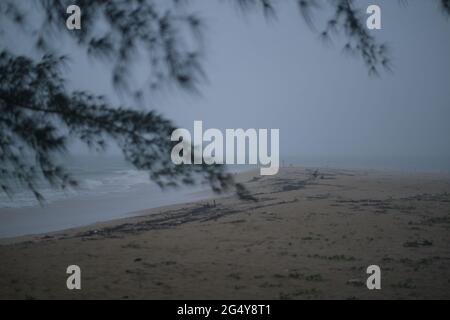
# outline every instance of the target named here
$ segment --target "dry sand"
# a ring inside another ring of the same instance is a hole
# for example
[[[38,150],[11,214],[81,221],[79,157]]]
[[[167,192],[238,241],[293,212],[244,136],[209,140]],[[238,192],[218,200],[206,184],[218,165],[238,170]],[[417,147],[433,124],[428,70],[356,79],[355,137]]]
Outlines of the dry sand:
[[[264,177],[248,174],[240,177],[260,201],[244,202],[232,197],[213,200],[150,210],[141,216],[57,233],[3,241],[0,247],[0,298],[37,299],[103,299],[108,298],[143,299],[387,299],[450,298],[450,177],[445,175],[392,173],[322,169],[315,175],[311,170],[296,168],[283,168],[276,177]],[[66,287],[66,267],[74,263],[82,268],[82,290],[69,291]],[[382,289],[369,291],[366,287],[366,268],[374,263],[382,269]]]

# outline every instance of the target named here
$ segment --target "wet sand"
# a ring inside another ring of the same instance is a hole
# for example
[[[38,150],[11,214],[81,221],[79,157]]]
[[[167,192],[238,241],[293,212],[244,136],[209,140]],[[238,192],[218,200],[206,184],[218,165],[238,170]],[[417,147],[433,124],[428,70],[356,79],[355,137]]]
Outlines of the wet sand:
[[[283,168],[276,177],[262,177],[250,173],[239,176],[259,201],[247,202],[231,197],[142,211],[140,216],[50,234],[4,240],[0,242],[0,299],[103,299],[107,298],[130,299],[413,299],[450,298],[450,176],[433,174],[407,174],[380,172],[322,169],[317,172],[299,168]],[[82,272],[82,290],[69,291],[66,287],[66,267],[73,264],[80,265]],[[368,290],[365,284],[367,278],[366,269],[370,264],[381,267],[381,290]]]

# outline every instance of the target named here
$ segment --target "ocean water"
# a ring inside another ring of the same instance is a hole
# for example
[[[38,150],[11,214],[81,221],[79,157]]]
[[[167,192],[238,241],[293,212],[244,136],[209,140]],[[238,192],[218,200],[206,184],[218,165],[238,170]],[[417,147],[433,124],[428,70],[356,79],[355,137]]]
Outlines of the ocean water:
[[[45,198],[45,204],[50,204],[58,201],[65,200],[87,196],[96,196],[111,193],[116,193],[127,192],[132,188],[141,185],[152,185],[147,173],[135,170],[131,165],[127,163],[119,156],[76,156],[64,160],[64,165],[73,176],[79,183],[78,188],[67,190],[60,190],[52,188],[46,184],[41,184],[39,190]],[[3,193],[0,193],[0,209],[5,208],[18,208],[37,207],[41,205],[29,190],[20,188],[10,197]]]
[[[450,157],[446,156],[357,156],[340,156],[332,155],[306,156],[283,156],[280,161],[283,167],[291,165],[316,168],[326,168],[366,170],[392,171],[406,173],[442,173],[446,174],[450,173]]]
[[[192,186],[188,188],[170,189],[162,189],[150,180],[146,172],[136,170],[120,157],[108,156],[101,157],[79,156],[64,160],[65,167],[70,171],[80,184],[78,188],[66,191],[56,190],[43,184],[39,189],[45,198],[45,202],[42,206],[30,191],[24,189],[16,191],[11,198],[4,194],[0,194],[0,238],[3,238],[56,231],[140,214],[139,211],[151,208],[206,199],[214,195],[207,186]]]

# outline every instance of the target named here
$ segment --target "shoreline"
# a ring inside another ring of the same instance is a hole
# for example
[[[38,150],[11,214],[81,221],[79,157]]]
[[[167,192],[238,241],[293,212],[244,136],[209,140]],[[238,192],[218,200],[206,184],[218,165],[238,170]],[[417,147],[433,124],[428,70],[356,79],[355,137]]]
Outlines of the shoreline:
[[[0,243],[0,299],[304,299],[450,299],[450,177],[431,174],[415,175],[343,170],[320,170],[316,176],[311,169],[283,168],[278,176],[268,177],[256,175],[243,177],[247,187],[260,200],[256,202],[239,201],[236,197],[225,197],[211,201],[202,201],[140,211],[138,216],[47,234]],[[69,291],[66,287],[66,267],[73,264],[80,265],[83,274],[82,291]],[[366,267],[377,264],[382,269],[382,290],[371,291],[365,287]]]
[[[201,206],[205,203],[212,201],[226,198],[233,199],[234,195],[230,194],[226,195],[219,195],[212,193],[206,188],[201,190],[189,193],[190,196],[197,195],[199,199],[180,202],[176,202],[159,206],[151,207],[139,210],[127,211],[120,214],[120,217],[96,221],[73,227],[57,229],[52,231],[31,233],[17,236],[7,237],[0,237],[0,245],[15,243],[23,241],[28,241],[41,238],[56,237],[60,234],[72,233],[78,230],[86,230],[105,227],[121,223],[130,220],[142,218],[149,216],[168,215],[164,212],[172,212],[178,208],[184,207]],[[282,169],[294,170],[317,171],[346,172],[359,174],[403,176],[413,176],[417,177],[422,176],[427,177],[444,178],[448,177],[450,181],[450,173],[424,172],[412,173],[412,172],[387,169],[352,169],[340,168],[318,167],[309,167],[289,166]],[[243,183],[252,179],[260,179],[265,176],[260,176],[257,169],[252,169],[234,174],[237,181]]]
[[[190,192],[188,195],[199,200],[194,200],[182,202],[177,202],[169,204],[147,208],[139,210],[125,212],[121,214],[121,217],[104,220],[73,227],[58,229],[53,231],[33,233],[10,237],[0,237],[0,245],[15,243],[23,241],[29,241],[33,239],[45,238],[49,236],[54,237],[60,234],[75,232],[75,231],[80,230],[104,227],[113,224],[113,225],[131,219],[137,219],[149,216],[167,215],[163,212],[173,210],[182,207],[200,205],[205,202],[208,202],[225,198],[230,198],[234,196],[230,194],[225,194],[221,195],[212,193],[209,189],[199,189],[198,191]],[[237,182],[242,182],[249,177],[257,176],[257,171],[254,169],[237,173],[235,178]]]

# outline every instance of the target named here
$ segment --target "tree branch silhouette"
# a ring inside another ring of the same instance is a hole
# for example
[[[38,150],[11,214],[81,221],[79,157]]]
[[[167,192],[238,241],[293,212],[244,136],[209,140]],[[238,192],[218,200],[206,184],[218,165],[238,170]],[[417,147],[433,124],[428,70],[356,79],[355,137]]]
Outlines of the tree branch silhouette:
[[[252,199],[245,188],[234,182],[231,174],[226,173],[223,166],[192,165],[178,166],[172,163],[170,156],[174,144],[169,137],[175,128],[170,121],[151,111],[138,111],[127,108],[115,108],[110,106],[104,97],[91,95],[85,92],[67,93],[61,71],[65,58],[47,55],[37,63],[26,57],[17,57],[3,51],[0,55],[0,91],[0,187],[5,192],[11,195],[15,182],[29,188],[40,202],[44,199],[38,189],[37,181],[44,179],[53,186],[64,189],[78,184],[63,167],[55,163],[55,156],[66,151],[69,138],[78,139],[90,147],[102,151],[110,141],[115,142],[122,151],[126,159],[138,169],[148,171],[150,178],[162,187],[199,182],[208,182],[215,192],[221,192],[235,188],[241,198]]]

